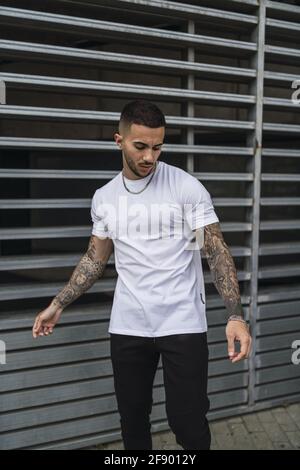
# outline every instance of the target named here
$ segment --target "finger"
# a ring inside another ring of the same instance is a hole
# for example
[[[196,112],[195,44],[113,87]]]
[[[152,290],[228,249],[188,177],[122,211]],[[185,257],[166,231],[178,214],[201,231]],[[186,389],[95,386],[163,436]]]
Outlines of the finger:
[[[234,336],[230,335],[227,336],[228,346],[228,355],[231,360],[235,355],[235,349],[234,340]]]
[[[34,324],[33,329],[33,336],[36,338],[39,334],[41,325],[41,321],[42,322],[40,318],[37,318]]]
[[[49,324],[45,325],[44,332],[46,334],[51,334],[53,330],[53,324],[49,323],[51,324],[47,323]]]
[[[46,324],[43,329],[43,331],[44,335],[48,335],[48,327]]]
[[[249,348],[249,338],[247,337],[243,337],[240,341],[241,345],[241,349],[239,354],[231,361],[233,362],[237,362],[241,360],[242,359],[246,358],[247,353]]]

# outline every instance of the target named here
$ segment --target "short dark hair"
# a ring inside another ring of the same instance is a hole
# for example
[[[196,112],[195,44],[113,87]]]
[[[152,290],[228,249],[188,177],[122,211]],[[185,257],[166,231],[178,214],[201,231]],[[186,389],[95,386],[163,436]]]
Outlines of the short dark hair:
[[[165,127],[166,123],[164,115],[157,105],[145,99],[139,99],[130,102],[126,104],[121,113],[119,124],[119,131],[122,132],[129,128],[133,124],[137,124],[146,126],[152,128]]]

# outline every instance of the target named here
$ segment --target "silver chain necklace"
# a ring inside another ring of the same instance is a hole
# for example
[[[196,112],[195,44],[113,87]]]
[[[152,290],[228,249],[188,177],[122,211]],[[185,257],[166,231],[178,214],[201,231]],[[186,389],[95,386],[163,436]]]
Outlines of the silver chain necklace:
[[[150,183],[155,173],[157,166],[157,162],[155,162],[155,167],[153,172],[150,178],[147,182],[145,186],[142,190],[135,192],[130,190],[126,185],[123,173],[122,171],[122,177],[124,186],[127,191],[133,194],[138,194],[144,191]]]

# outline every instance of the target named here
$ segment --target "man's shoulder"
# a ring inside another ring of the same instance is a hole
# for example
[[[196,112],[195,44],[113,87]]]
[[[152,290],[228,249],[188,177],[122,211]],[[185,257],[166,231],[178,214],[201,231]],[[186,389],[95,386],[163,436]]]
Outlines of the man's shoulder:
[[[186,186],[187,190],[190,184],[191,185],[197,187],[197,186],[201,188],[203,186],[198,179],[193,175],[189,173],[185,170],[174,165],[168,164],[166,164],[166,168],[169,173],[176,179],[176,183]]]
[[[96,189],[94,195],[97,199],[98,198],[109,196],[112,194],[115,194],[116,186],[117,184],[118,186],[118,181],[120,173],[119,173],[102,186]]]

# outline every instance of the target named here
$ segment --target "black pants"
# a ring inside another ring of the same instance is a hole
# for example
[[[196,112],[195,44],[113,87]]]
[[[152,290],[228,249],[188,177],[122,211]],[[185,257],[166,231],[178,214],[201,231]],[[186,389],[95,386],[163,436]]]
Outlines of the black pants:
[[[211,437],[206,414],[209,408],[209,400],[207,396],[208,350],[206,333],[197,333],[179,334],[154,338],[116,334],[110,333],[111,357],[114,376],[114,382],[120,420],[122,436],[125,450],[152,449],[152,445],[150,416],[153,402],[152,394],[154,378],[161,353],[166,400],[166,411],[169,425],[176,438],[176,442],[185,449],[206,450],[210,448]]]

